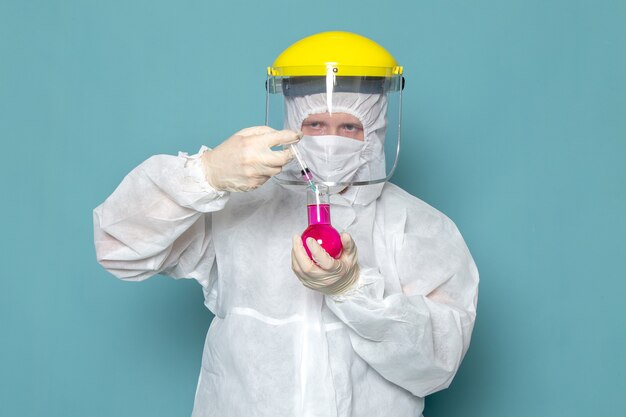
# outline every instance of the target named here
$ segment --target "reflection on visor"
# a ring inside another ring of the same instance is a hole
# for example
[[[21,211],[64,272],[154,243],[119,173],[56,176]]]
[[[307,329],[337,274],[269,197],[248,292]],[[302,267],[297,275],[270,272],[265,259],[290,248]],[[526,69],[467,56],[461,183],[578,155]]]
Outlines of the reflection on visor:
[[[397,91],[401,89],[404,83],[402,77],[335,77],[333,89],[334,92],[357,92],[367,94],[381,94],[390,91]],[[282,93],[285,97],[294,96],[301,96],[327,92],[327,88],[326,77],[320,76],[277,78],[270,78],[268,85],[268,92],[272,94],[277,93]]]

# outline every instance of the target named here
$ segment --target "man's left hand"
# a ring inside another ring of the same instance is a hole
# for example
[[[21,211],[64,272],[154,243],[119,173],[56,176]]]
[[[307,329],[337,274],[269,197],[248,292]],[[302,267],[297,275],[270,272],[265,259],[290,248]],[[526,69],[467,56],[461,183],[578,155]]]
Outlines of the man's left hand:
[[[342,233],[341,238],[343,249],[341,256],[337,259],[332,258],[313,238],[308,238],[306,243],[313,257],[314,261],[309,258],[304,247],[301,237],[296,235],[293,237],[292,260],[292,269],[303,284],[307,287],[329,295],[335,295],[343,293],[350,289],[357,281],[360,273],[356,246],[349,233]]]

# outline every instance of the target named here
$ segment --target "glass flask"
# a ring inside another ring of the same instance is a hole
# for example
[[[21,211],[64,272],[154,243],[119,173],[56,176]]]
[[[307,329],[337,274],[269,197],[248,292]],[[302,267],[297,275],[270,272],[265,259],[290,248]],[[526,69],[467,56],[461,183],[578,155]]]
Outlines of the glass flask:
[[[333,228],[331,224],[328,186],[320,184],[316,184],[307,188],[307,204],[308,226],[301,235],[305,250],[311,259],[313,259],[305,240],[310,237],[316,240],[327,253],[334,258],[340,258],[343,248],[340,236],[337,230]]]

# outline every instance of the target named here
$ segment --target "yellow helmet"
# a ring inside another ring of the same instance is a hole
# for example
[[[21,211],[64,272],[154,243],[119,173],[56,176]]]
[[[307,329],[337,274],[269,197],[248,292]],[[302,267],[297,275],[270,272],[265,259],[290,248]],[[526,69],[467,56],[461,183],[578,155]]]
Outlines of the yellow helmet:
[[[331,71],[337,76],[371,76],[386,77],[402,74],[402,68],[388,51],[375,42],[365,37],[350,32],[332,31],[315,34],[305,38],[295,43],[283,51],[268,69],[268,76],[325,76]]]

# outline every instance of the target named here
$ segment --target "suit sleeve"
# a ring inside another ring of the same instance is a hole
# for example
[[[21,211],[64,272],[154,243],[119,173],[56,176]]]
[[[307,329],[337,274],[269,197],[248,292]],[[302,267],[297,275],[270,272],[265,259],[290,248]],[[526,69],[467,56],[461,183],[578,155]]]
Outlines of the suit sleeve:
[[[435,220],[426,225],[407,220],[402,231],[389,239],[386,246],[391,267],[362,270],[358,286],[344,295],[326,297],[327,306],[348,326],[352,345],[357,354],[386,379],[421,397],[448,387],[457,371],[468,348],[475,319],[478,285],[478,273],[472,257],[455,225],[441,213]]]
[[[98,262],[107,270],[119,278],[126,280],[142,280],[157,274],[163,274],[178,278],[193,278],[206,285],[215,256],[215,252],[211,236],[211,213],[224,207],[229,195],[212,189],[206,181],[202,170],[200,156],[207,148],[203,147],[198,154],[191,156],[181,152],[178,156],[157,155],[150,158],[131,171],[112,194],[93,211],[95,249]]]

